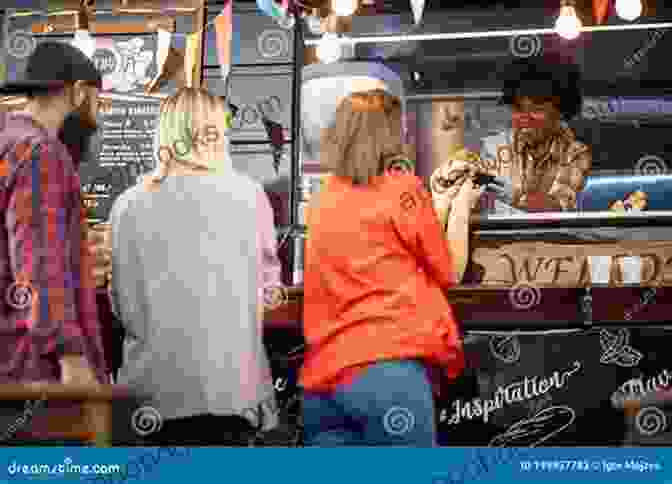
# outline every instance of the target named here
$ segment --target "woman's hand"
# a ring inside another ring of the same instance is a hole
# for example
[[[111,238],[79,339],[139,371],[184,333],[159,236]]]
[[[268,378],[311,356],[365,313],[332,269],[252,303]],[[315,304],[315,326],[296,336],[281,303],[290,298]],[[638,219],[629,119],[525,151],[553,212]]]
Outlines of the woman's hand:
[[[61,382],[64,384],[91,385],[98,385],[98,381],[93,370],[86,359],[86,358],[80,355],[65,355],[60,359],[61,375]]]

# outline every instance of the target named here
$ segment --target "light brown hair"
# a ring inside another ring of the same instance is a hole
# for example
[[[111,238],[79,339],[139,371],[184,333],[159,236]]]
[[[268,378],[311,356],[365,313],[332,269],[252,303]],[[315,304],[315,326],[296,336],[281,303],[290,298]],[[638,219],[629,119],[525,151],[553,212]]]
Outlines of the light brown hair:
[[[320,163],[328,169],[333,175],[348,178],[356,185],[364,185],[370,183],[372,178],[382,174],[387,168],[388,164],[403,153],[401,130],[401,103],[398,98],[378,89],[369,91],[352,93],[341,102],[336,112],[335,123],[324,130],[322,135]]]

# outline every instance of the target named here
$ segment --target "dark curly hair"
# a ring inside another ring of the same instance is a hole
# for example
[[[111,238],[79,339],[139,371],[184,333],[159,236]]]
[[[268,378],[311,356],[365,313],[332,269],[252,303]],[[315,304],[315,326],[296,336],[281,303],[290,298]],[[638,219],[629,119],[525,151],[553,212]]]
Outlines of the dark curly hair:
[[[560,55],[546,54],[546,55],[516,60],[507,66],[502,75],[503,83],[503,95],[499,103],[507,105],[513,105],[515,98],[521,96],[557,96],[560,100],[558,108],[563,118],[568,121],[581,112],[582,104],[582,96],[580,88],[581,74],[579,67],[571,60]]]

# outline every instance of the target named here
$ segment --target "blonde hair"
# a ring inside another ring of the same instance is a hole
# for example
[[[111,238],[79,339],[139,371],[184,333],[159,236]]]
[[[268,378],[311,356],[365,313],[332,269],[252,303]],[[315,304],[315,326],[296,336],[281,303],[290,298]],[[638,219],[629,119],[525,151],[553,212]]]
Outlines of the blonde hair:
[[[352,93],[344,99],[337,109],[334,124],[323,131],[320,161],[333,175],[348,178],[356,185],[370,184],[372,178],[384,173],[391,161],[403,155],[401,123],[401,102],[398,98],[381,89],[375,90]]]
[[[227,170],[231,165],[228,138],[231,116],[223,99],[213,95],[201,88],[181,88],[178,92],[162,101],[154,141],[154,150],[157,160],[157,169],[147,181],[151,187],[160,184],[171,172],[180,167],[217,173]]]

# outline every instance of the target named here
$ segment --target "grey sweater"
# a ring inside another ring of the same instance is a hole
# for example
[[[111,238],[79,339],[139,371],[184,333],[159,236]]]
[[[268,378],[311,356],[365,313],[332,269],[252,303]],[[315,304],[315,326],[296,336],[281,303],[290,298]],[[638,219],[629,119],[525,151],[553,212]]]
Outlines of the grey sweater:
[[[167,178],[158,191],[150,192],[141,185],[131,188],[117,199],[111,213],[113,249],[113,305],[127,331],[124,347],[124,362],[117,381],[152,395],[151,405],[166,419],[204,414],[227,415],[237,414],[256,420],[255,411],[263,401],[265,428],[275,427],[273,388],[269,365],[263,344],[261,326],[257,317],[258,293],[258,185],[245,176],[233,172],[217,176],[176,176]]]

